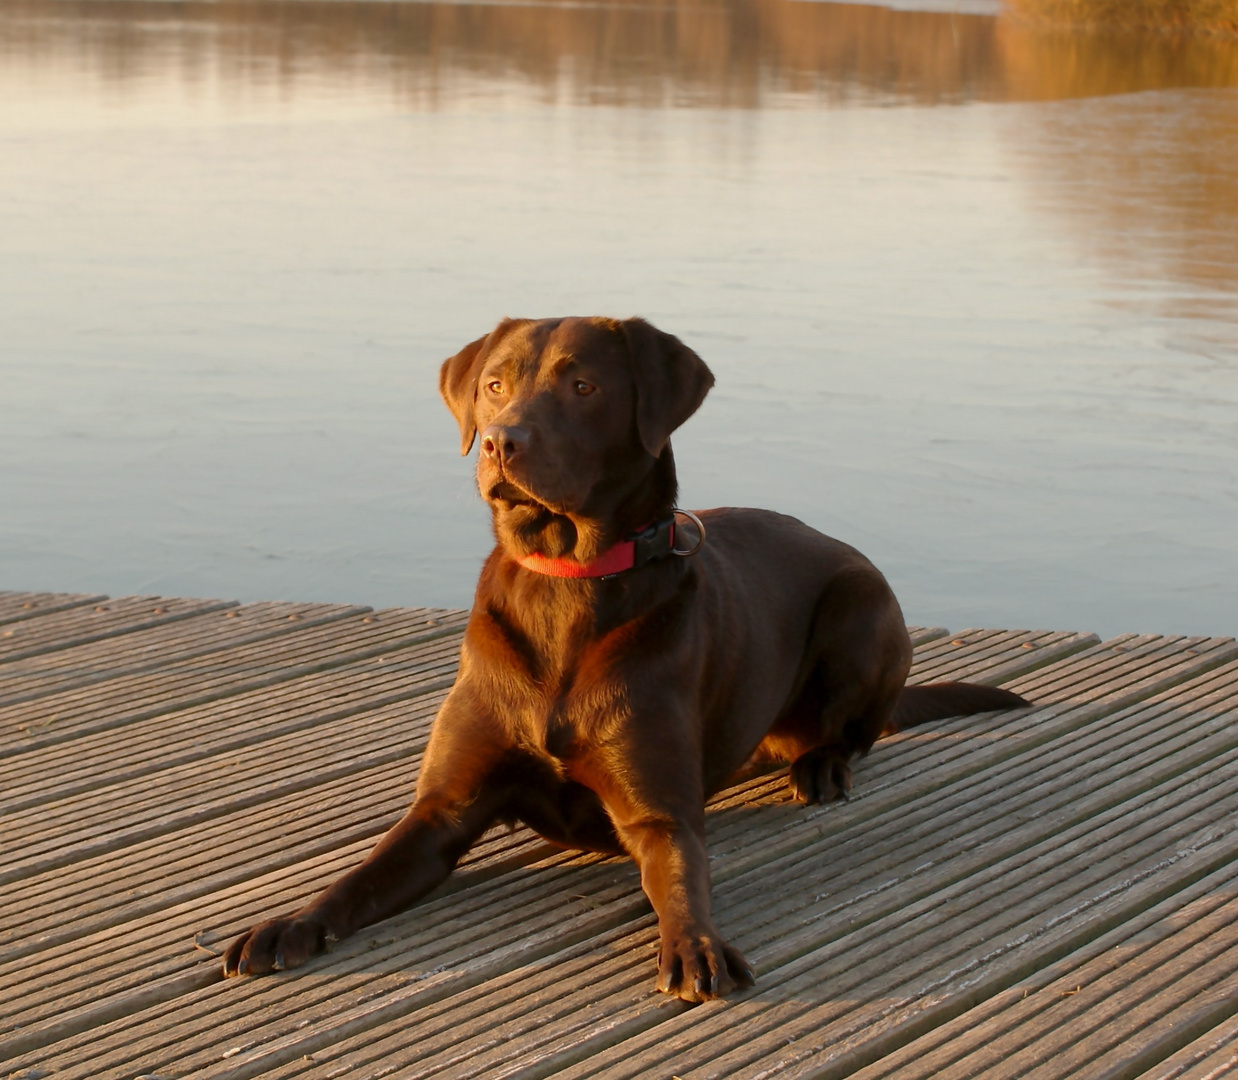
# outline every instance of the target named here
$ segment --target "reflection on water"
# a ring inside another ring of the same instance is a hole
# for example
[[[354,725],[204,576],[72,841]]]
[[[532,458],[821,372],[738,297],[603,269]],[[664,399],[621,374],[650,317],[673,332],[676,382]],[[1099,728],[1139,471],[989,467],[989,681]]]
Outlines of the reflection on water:
[[[433,389],[436,362],[504,314],[644,313],[698,345],[719,374],[719,388],[678,441],[688,502],[773,504],[862,546],[891,574],[913,620],[1234,632],[1238,491],[1238,46],[1214,40],[1050,33],[1000,18],[788,0],[639,0],[592,3],[355,3],[0,0],[0,381],[0,460],[22,464],[0,473],[0,588],[63,588],[463,605],[485,543],[485,526]]]
[[[1219,39],[1162,36],[1063,34],[985,16],[899,11],[874,6],[777,0],[638,0],[459,3],[315,3],[227,0],[218,3],[94,0],[48,4],[47,0],[15,0],[0,8],[0,46],[13,64],[30,60],[69,64],[122,87],[157,70],[194,84],[211,71],[231,81],[265,80],[292,94],[301,80],[380,78],[409,106],[435,108],[470,92],[469,80],[523,79],[549,97],[581,103],[755,107],[784,103],[787,95],[826,101],[868,97],[918,102],[1046,100],[1153,89],[1238,86],[1238,49]]]
[[[1161,302],[1164,313],[1188,320],[1219,320],[1230,324],[1230,356],[1235,355],[1233,329],[1238,323],[1238,110],[1234,97],[1196,94],[1141,99],[1136,103],[1102,99],[1068,110],[1046,110],[1036,118],[1040,129],[1034,153],[1019,152],[1030,176],[1036,178],[1042,201],[1062,219],[1061,226],[1084,239],[1090,250],[1112,262],[1130,281],[1145,282],[1166,278],[1186,286]]]

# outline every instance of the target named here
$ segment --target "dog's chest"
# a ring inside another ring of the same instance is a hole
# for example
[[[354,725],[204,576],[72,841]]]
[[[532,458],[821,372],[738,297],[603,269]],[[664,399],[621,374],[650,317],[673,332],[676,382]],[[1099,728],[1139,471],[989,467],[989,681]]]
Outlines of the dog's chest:
[[[556,770],[565,775],[572,775],[574,765],[592,757],[594,751],[607,742],[628,717],[627,695],[622,681],[609,672],[603,673],[572,664],[555,673],[553,679],[544,679],[520,712],[522,721],[518,738],[529,750],[551,760]]]
[[[581,741],[577,723],[570,710],[557,703],[547,713],[541,726],[540,749],[561,764],[570,761],[574,753],[578,752]]]
[[[493,618],[488,636],[478,642],[488,647],[475,652],[476,669],[488,682],[487,699],[506,702],[496,711],[515,723],[515,740],[533,753],[552,759],[559,771],[570,772],[570,763],[587,755],[620,726],[628,715],[627,667],[609,635],[595,636],[588,625],[554,627],[554,632],[530,633],[510,619]],[[496,640],[505,647],[495,648]]]
[[[578,680],[565,680],[557,692],[545,698],[532,723],[532,734],[539,750],[563,765],[567,765],[596,747],[622,721],[626,712],[622,688],[609,682],[583,684]]]

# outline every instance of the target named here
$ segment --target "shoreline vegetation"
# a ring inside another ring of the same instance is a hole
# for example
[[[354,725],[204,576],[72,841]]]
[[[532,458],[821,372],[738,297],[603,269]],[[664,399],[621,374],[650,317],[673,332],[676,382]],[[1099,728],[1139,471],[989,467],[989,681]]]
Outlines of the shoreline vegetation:
[[[1007,0],[1009,10],[1015,17],[1031,22],[1055,26],[1203,34],[1238,37],[1238,0]]]

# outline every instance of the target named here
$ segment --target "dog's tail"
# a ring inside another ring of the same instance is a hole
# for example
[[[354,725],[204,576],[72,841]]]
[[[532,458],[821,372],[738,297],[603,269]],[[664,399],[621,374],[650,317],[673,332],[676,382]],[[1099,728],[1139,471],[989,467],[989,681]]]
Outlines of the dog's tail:
[[[904,687],[899,697],[888,733],[898,732],[924,723],[949,717],[1030,706],[1031,703],[1016,693],[995,687],[959,682],[944,682],[932,684]]]

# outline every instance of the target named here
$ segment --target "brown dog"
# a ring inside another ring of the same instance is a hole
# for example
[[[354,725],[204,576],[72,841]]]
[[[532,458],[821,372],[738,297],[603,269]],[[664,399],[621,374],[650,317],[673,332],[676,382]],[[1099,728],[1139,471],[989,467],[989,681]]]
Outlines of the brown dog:
[[[747,763],[789,761],[791,790],[803,802],[820,803],[846,795],[852,761],[884,733],[930,719],[1027,704],[1007,691],[964,684],[904,688],[913,652],[901,611],[885,579],[861,553],[790,518],[760,510],[723,509],[700,513],[707,536],[674,507],[677,480],[668,436],[698,408],[714,379],[698,355],[642,320],[571,319],[505,321],[443,364],[439,388],[460,426],[464,455],[481,432],[478,486],[492,510],[497,545],[482,570],[462,649],[458,676],[435,721],[411,809],[360,865],[295,914],[261,924],[231,944],[224,961],[225,974],[257,974],[297,966],[354,930],[402,910],[442,882],[466,850],[497,820],[522,820],[556,845],[632,855],[660,924],[657,988],[692,1002],[717,997],[754,980],[744,956],[721,940],[712,922],[703,804]]]

